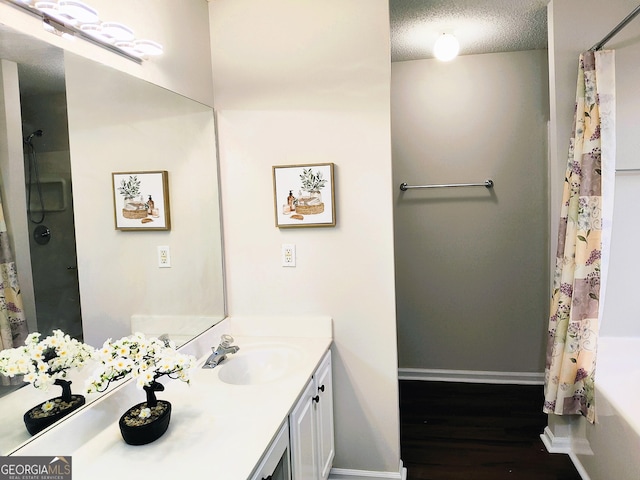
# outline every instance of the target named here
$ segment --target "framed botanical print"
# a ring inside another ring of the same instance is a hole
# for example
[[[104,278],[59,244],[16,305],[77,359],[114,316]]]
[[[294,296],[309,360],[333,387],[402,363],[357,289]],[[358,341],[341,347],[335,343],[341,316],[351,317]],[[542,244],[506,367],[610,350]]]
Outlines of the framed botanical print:
[[[118,230],[136,231],[145,230],[170,230],[170,218],[168,180],[168,171],[143,171],[139,172],[112,172],[115,227]]]
[[[331,227],[336,226],[334,183],[334,163],[325,163],[322,164],[282,165],[273,167],[274,195],[276,226],[280,228],[303,227]]]

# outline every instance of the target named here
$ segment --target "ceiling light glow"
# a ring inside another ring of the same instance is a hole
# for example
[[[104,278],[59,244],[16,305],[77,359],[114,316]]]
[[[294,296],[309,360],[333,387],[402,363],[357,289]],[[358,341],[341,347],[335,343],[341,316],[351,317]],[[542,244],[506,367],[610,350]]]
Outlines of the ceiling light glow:
[[[454,35],[448,33],[444,33],[438,37],[434,45],[433,51],[434,55],[438,60],[445,61],[450,61],[458,55],[459,51],[459,43],[457,39]]]

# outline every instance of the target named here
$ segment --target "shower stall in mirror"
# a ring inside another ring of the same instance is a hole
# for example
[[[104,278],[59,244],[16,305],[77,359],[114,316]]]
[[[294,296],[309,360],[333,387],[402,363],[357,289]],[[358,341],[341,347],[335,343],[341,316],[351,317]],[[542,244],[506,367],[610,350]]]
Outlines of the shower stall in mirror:
[[[66,96],[64,89],[64,81],[49,82],[40,77],[27,66],[18,65],[23,140],[25,182],[25,191],[31,266],[36,317],[36,330],[46,336],[54,329],[60,329],[74,338],[82,340],[82,327],[77,267],[69,145]]]
[[[62,51],[43,42],[33,41],[29,36],[18,33],[0,23],[0,184],[5,222],[20,289],[24,313],[29,332],[37,331],[47,336],[53,329],[60,328],[79,339],[84,336],[80,311],[78,276],[76,269],[74,219],[70,177],[70,162],[65,83]],[[23,385],[16,379],[10,380],[3,378],[0,387],[0,398]]]

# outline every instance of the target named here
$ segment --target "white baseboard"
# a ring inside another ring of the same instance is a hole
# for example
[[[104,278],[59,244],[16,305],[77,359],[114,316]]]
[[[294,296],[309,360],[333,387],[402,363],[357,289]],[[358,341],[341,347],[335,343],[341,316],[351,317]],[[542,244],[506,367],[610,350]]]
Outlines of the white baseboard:
[[[590,456],[594,455],[587,438],[577,436],[563,437],[554,435],[551,429],[547,426],[544,431],[540,436],[546,448],[549,453],[562,453],[569,454]]]
[[[567,454],[574,465],[582,480],[590,480],[589,475],[579,459],[578,454],[594,455],[586,439],[573,439],[570,437],[555,436],[548,425],[540,436],[548,452],[554,454]]]
[[[402,461],[400,461],[399,470],[398,472],[382,472],[358,470],[348,469],[332,468],[329,476],[329,480],[406,480],[407,476],[407,472],[403,465]]]
[[[404,380],[440,381],[449,382],[476,383],[501,384],[540,385],[544,385],[544,372],[505,372],[483,371],[457,370],[433,369],[403,368],[398,368],[398,379]]]
[[[544,430],[540,437],[548,452],[551,453],[558,453],[569,454],[572,452],[571,443],[571,438],[566,436],[565,437],[555,436],[549,427],[547,425]]]
[[[589,475],[576,454],[572,452],[569,456],[577,471],[581,477],[582,480],[590,480],[590,476]]]

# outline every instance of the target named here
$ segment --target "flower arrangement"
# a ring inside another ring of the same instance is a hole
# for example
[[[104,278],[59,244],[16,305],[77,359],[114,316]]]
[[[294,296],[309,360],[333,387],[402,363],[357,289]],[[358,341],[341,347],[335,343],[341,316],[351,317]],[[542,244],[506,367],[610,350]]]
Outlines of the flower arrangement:
[[[90,346],[72,338],[60,330],[54,330],[52,335],[40,340],[41,334],[37,332],[29,334],[23,346],[0,351],[0,373],[10,377],[23,374],[23,380],[32,384],[35,388],[46,390],[53,384],[62,387],[62,395],[48,400],[28,410],[24,416],[25,427],[33,435],[47,427],[59,419],[84,405],[86,399],[81,395],[73,395],[71,389],[71,381],[65,379],[69,370],[73,368],[80,369],[93,357],[95,350]]]
[[[171,403],[157,399],[155,392],[164,390],[164,386],[156,380],[164,376],[189,383],[192,369],[195,363],[195,357],[178,353],[173,342],[165,342],[157,338],[147,338],[140,332],[116,341],[107,340],[97,354],[100,364],[91,378],[87,379],[86,388],[87,393],[104,391],[110,383],[131,376],[136,382],[138,388],[144,389],[147,400],[130,408],[120,417],[119,426],[124,439],[128,444],[139,445],[149,443],[160,437],[167,430],[171,412]]]
[[[10,377],[18,375],[24,375],[23,379],[39,389],[46,390],[53,384],[61,385],[61,380],[66,378],[68,370],[75,368],[82,368],[94,354],[94,349],[90,346],[72,338],[60,330],[54,330],[52,335],[40,340],[41,334],[37,332],[31,333],[27,338],[24,346],[0,351],[0,373]]]
[[[136,380],[137,387],[143,389],[157,389],[157,379],[163,376],[167,376],[172,379],[177,379],[189,383],[192,368],[195,362],[195,357],[179,353],[172,342],[167,345],[157,338],[147,338],[141,333],[136,333],[130,336],[114,341],[108,339],[100,350],[96,350],[96,356],[101,364],[87,381],[86,388],[87,393],[100,392],[106,390],[110,383],[130,376]]]

